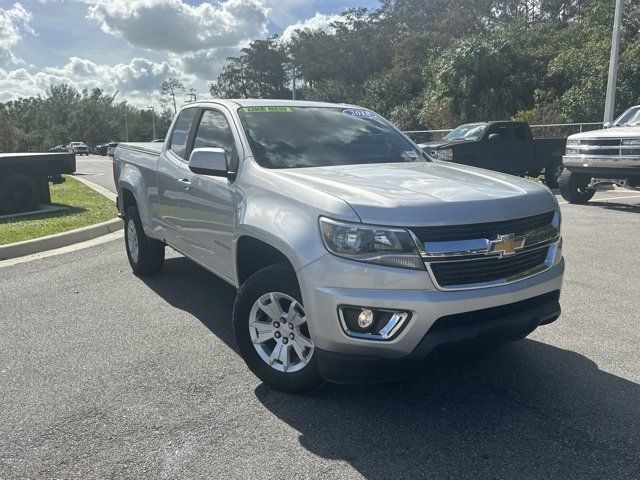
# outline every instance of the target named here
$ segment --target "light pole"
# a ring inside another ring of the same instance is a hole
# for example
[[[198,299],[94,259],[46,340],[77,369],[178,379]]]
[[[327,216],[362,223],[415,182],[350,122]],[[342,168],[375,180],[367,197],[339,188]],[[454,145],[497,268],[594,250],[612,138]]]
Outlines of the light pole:
[[[146,108],[149,109],[150,109],[152,113],[152,122],[153,136],[152,140],[155,140],[156,138],[155,119],[155,110],[153,106],[150,106]]]
[[[296,100],[296,69],[294,64],[292,67],[292,100]]]
[[[604,122],[609,124],[613,121],[615,106],[616,85],[617,77],[619,51],[620,47],[621,25],[622,21],[624,0],[616,0],[616,4],[613,29],[610,61],[605,105]]]

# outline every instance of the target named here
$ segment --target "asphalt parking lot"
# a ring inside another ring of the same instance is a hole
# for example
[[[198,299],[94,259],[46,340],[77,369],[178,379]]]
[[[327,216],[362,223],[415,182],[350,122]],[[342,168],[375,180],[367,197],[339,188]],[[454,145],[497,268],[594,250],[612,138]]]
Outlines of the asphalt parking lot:
[[[230,322],[235,289],[174,253],[159,276],[143,280],[131,275],[121,239],[75,252],[0,268],[0,478],[368,478],[491,478],[636,479],[640,477],[640,253],[640,193],[601,192],[588,206],[562,204],[566,270],[561,319],[479,362],[442,368],[425,376],[393,385],[328,386],[313,396],[292,396],[268,390],[251,375],[236,352]]]

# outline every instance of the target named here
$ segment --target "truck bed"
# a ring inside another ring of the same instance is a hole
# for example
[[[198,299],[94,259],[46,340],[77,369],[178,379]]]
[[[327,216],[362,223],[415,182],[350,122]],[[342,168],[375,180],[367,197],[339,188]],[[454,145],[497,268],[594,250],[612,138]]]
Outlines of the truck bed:
[[[154,155],[159,155],[163,147],[163,143],[159,142],[132,142],[130,143],[120,143],[117,148],[140,151],[140,152],[147,153]]]

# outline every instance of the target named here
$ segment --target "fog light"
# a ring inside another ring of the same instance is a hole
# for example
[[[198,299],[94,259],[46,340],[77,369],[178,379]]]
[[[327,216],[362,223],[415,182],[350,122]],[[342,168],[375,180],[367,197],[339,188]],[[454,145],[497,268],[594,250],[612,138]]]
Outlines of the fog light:
[[[411,317],[411,313],[407,311],[402,311],[374,308],[363,306],[340,306],[338,310],[340,323],[344,331],[348,336],[370,340],[390,340],[398,334]]]
[[[358,326],[363,329],[368,329],[373,323],[374,319],[374,315],[372,311],[368,309],[363,309],[358,316]]]

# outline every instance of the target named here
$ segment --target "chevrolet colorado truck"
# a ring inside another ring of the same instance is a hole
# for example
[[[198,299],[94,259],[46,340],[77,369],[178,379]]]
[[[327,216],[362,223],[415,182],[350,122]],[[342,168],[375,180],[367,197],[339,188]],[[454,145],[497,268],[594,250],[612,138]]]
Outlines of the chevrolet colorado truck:
[[[567,140],[566,154],[563,158],[564,171],[560,178],[560,192],[564,199],[572,203],[585,204],[592,198],[598,189],[609,188],[613,185],[640,190],[640,106],[635,106],[630,108],[603,130],[585,132],[569,136]]]
[[[167,245],[239,289],[231,317],[238,349],[249,368],[270,387],[291,392],[312,391],[327,381],[345,383],[393,380],[411,375],[444,350],[491,348],[503,342],[522,338],[541,325],[553,322],[560,314],[559,298],[564,269],[558,203],[547,187],[518,177],[432,159],[398,129],[370,110],[351,105],[281,100],[218,100],[187,104],[175,116],[164,143],[120,143],[114,155],[114,174],[118,192],[118,206],[125,223],[125,247],[133,273],[143,276],[161,270]]]
[[[484,168],[513,175],[538,177],[543,171],[545,182],[549,188],[557,188],[559,177],[562,171],[562,156],[565,150],[566,138],[534,138],[527,122],[503,121],[493,121],[460,125],[447,134],[441,141],[420,144],[430,155],[437,159]]]

